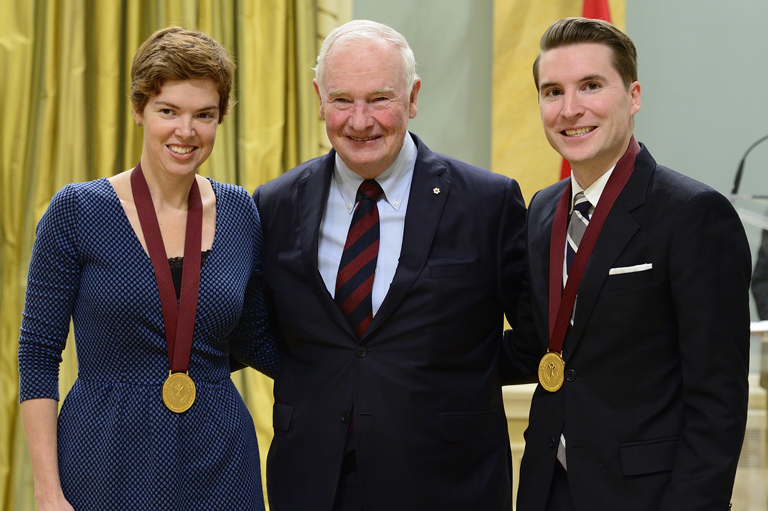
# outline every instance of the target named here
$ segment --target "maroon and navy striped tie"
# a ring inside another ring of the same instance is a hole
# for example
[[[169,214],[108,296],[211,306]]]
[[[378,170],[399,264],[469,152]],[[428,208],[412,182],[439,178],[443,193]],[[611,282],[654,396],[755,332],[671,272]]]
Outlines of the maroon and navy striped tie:
[[[376,180],[365,180],[359,187],[357,197],[358,203],[354,212],[338,271],[336,283],[335,301],[347,316],[358,337],[361,338],[372,321],[372,301],[371,296],[378,255],[380,234],[377,202],[383,192]]]

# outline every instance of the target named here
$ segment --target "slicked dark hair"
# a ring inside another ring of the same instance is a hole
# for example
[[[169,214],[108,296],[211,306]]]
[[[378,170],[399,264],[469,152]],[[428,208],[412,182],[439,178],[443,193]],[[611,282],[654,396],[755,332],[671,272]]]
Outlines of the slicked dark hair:
[[[547,51],[561,47],[579,44],[589,43],[606,45],[611,51],[612,57],[612,64],[621,77],[625,87],[629,88],[630,84],[637,80],[637,51],[632,41],[628,36],[611,24],[605,21],[585,18],[573,17],[559,20],[550,26],[545,32],[540,41],[540,52],[533,65],[533,75],[537,90],[539,90],[539,65],[542,54]]]

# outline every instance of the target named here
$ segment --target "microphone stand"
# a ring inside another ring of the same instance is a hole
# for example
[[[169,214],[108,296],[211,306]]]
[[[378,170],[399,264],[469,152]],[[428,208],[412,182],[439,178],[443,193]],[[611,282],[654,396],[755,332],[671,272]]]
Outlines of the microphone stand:
[[[755,142],[747,149],[742,158],[740,162],[736,173],[733,187],[732,192],[732,196],[737,196],[738,190],[742,176],[746,158],[749,153],[758,145],[764,141],[768,139],[768,135],[761,138]]]
[[[768,199],[768,195],[762,195],[738,194],[738,190],[742,176],[746,158],[751,151],[759,144],[768,139],[768,134],[759,139],[748,147],[739,164],[735,177],[732,192],[729,198],[733,202],[738,199],[755,200],[763,200]],[[768,230],[768,217],[753,212],[741,207],[736,208],[737,213],[743,222],[757,227],[764,230]]]

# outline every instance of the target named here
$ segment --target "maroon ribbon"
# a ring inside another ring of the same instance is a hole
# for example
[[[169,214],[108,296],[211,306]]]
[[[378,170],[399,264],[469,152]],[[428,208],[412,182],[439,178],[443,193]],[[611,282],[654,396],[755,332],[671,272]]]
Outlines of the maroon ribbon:
[[[199,291],[201,259],[202,225],[203,216],[201,195],[196,179],[192,183],[188,198],[188,209],[186,226],[180,299],[177,303],[173,281],[156,213],[148,186],[139,163],[131,173],[131,183],[133,196],[142,230],[153,267],[160,296],[170,368],[171,372],[188,372]]]
[[[636,157],[640,150],[638,142],[632,136],[627,150],[618,162],[607,182],[581,241],[570,269],[564,291],[562,284],[564,258],[568,218],[571,196],[571,185],[566,186],[557,207],[551,233],[549,295],[549,326],[550,340],[549,351],[561,353],[576,298],[578,287],[588,261],[610,210],[632,174]]]

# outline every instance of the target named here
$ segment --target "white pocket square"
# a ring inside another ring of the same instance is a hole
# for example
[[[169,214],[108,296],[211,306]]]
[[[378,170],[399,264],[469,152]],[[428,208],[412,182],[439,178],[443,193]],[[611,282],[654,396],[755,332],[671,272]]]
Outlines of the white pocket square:
[[[625,267],[621,267],[611,268],[609,271],[609,275],[614,275],[630,273],[645,271],[652,269],[652,263],[644,263],[642,264]]]

